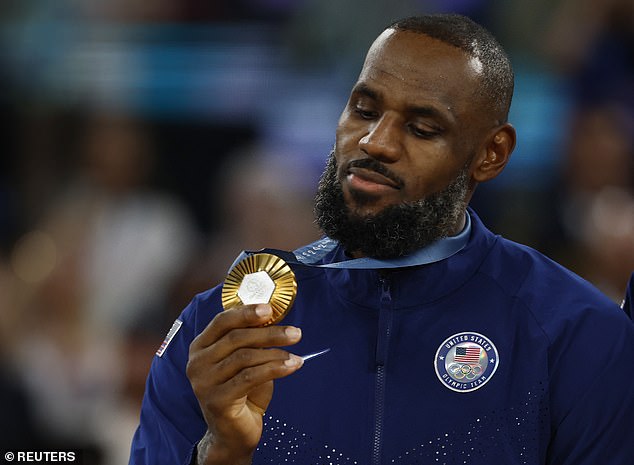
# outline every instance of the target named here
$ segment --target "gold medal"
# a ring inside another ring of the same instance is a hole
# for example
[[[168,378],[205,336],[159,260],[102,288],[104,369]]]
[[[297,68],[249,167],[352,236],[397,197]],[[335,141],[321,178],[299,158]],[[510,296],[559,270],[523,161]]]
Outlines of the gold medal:
[[[286,262],[275,255],[264,253],[258,253],[246,257],[233,267],[225,279],[221,293],[222,305],[225,310],[238,305],[244,305],[270,303],[274,315],[262,326],[266,326],[280,322],[288,312],[294,301],[297,291],[297,285],[294,273]]]

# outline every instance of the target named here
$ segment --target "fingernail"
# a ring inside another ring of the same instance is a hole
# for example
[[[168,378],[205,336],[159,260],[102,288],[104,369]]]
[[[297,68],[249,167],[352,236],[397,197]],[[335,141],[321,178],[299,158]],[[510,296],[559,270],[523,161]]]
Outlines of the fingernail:
[[[302,365],[303,363],[303,359],[291,353],[288,359],[284,361],[284,364],[288,367],[297,367]]]
[[[257,316],[261,317],[268,316],[271,314],[272,310],[270,306],[265,304],[260,304],[255,307],[255,312]]]
[[[294,340],[298,340],[301,336],[301,331],[299,328],[295,327],[288,327],[285,329],[285,333],[289,339]]]

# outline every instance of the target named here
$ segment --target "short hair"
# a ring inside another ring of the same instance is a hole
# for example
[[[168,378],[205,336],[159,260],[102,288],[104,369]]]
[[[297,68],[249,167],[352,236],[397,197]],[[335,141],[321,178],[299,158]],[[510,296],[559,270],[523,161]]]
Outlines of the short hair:
[[[431,15],[411,16],[394,22],[387,29],[420,33],[458,48],[471,57],[476,58],[482,63],[482,72],[481,85],[478,91],[480,95],[490,107],[499,122],[506,122],[512,99],[514,86],[514,72],[509,58],[501,45],[487,29],[467,17],[456,14],[429,14]]]

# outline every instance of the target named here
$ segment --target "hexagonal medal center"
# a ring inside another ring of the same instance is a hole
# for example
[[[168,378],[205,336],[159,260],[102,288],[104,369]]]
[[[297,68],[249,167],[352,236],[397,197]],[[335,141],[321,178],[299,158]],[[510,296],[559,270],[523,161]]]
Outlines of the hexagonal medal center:
[[[238,290],[237,294],[244,305],[268,303],[270,300],[275,288],[275,284],[269,275],[264,271],[259,271],[257,272],[248,274],[244,276]]]

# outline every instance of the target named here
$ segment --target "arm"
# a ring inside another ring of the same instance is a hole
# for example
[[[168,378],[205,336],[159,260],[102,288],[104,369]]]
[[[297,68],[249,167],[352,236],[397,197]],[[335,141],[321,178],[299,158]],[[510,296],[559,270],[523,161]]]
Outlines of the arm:
[[[272,365],[282,364],[291,357],[288,353],[279,349],[262,350],[269,334],[278,346],[289,340],[286,336],[279,337],[280,332],[284,334],[284,327],[252,328],[256,332],[247,339],[236,341],[232,338],[241,338],[240,333],[250,328],[238,328],[240,317],[226,320],[226,316],[248,313],[257,326],[261,320],[255,317],[255,309],[242,307],[219,313],[216,320],[210,321],[215,308],[220,308],[219,292],[210,291],[199,296],[184,310],[179,319],[182,324],[163,354],[154,358],[147,382],[141,412],[140,424],[133,438],[129,465],[188,465],[198,459],[201,464],[209,459],[208,463],[222,463],[221,456],[227,448],[223,448],[223,435],[213,437],[206,420],[212,420],[221,426],[226,424],[212,412],[200,410],[203,402],[197,399],[192,386],[195,382],[200,396],[213,396],[216,389],[223,391],[224,400],[230,399],[234,388],[245,387],[238,380],[252,372],[256,375],[271,366],[267,363],[255,370],[249,370],[247,361],[241,359],[251,352],[272,352]],[[226,376],[228,372],[241,373],[234,382],[231,376],[221,383],[211,375],[220,373]],[[234,354],[242,341],[247,345],[249,340],[259,344],[262,348],[247,348]],[[259,399],[256,388],[247,398],[255,396],[254,401],[265,408],[268,404],[267,398]],[[257,411],[258,407],[249,400],[248,407],[240,418],[250,411]],[[224,351],[227,359],[210,360],[218,356],[219,349]],[[298,368],[289,367],[281,374],[289,374]],[[187,370],[191,370],[192,384],[187,376]],[[231,360],[242,368],[232,368]],[[254,418],[251,424],[257,426],[258,421]],[[256,429],[254,436],[258,438],[260,433]],[[227,463],[239,463],[234,458]],[[248,447],[253,448],[253,439]],[[232,429],[221,428],[221,432]],[[269,381],[274,378],[264,376]],[[230,329],[231,324],[237,332]],[[224,411],[220,408],[214,411]]]
[[[551,410],[556,421],[553,427],[554,435],[548,451],[548,464],[569,465],[592,465],[601,463],[619,465],[631,464],[631,446],[634,441],[632,422],[634,415],[634,376],[631,369],[634,365],[634,324],[615,308],[609,315],[603,314],[598,318],[593,315],[586,315],[587,321],[580,322],[562,351],[558,361],[553,367],[553,378],[557,381],[552,387]]]
[[[186,465],[190,463],[196,444],[205,433],[206,426],[190,384],[185,373],[189,347],[200,327],[205,327],[211,317],[211,311],[205,321],[197,322],[198,316],[208,312],[198,312],[198,307],[206,307],[211,292],[194,299],[179,317],[175,324],[179,324],[178,328],[164,352],[160,351],[154,356],[148,377],[141,409],[140,423],[133,437],[129,465],[169,464]]]
[[[206,463],[235,463],[235,465],[251,465],[251,454],[243,461],[236,461],[232,460],[230,455],[214,450],[218,445],[214,443],[213,435],[208,431],[198,444],[197,448],[196,455],[192,461],[192,465],[202,465]]]
[[[270,318],[271,308],[267,305],[236,307],[217,315],[190,346],[187,373],[207,426],[207,430],[197,449],[198,465],[249,465],[262,433],[262,417],[272,397],[274,380],[289,375],[301,367],[302,362],[300,358],[276,347],[291,345],[299,341],[301,334],[297,328],[281,326],[259,327]]]

